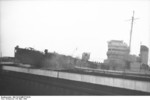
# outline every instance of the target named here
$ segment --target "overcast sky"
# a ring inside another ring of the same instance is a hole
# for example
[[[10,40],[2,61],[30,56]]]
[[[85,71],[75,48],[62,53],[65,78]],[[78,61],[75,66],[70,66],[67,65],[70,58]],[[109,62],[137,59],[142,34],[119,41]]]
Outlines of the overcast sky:
[[[144,45],[148,46],[150,48],[150,0],[20,0],[22,1],[16,0],[0,0],[0,17],[1,23],[0,21],[1,27],[0,25],[1,30],[0,35],[1,42],[2,56],[14,56],[14,46],[18,45],[23,48],[28,47],[32,47],[38,50],[43,51],[47,49],[51,52],[55,51],[62,54],[69,55],[77,56],[81,57],[82,52],[91,52],[91,60],[103,62],[103,60],[107,58],[106,54],[107,50],[107,41],[114,40],[122,40],[128,44],[129,44],[129,36],[131,24],[131,20],[132,14],[134,9],[135,13],[135,18],[140,18],[135,21],[133,29],[133,35],[132,42],[131,53],[137,55],[139,54],[140,46],[140,41]],[[75,51],[76,47],[78,49]]]

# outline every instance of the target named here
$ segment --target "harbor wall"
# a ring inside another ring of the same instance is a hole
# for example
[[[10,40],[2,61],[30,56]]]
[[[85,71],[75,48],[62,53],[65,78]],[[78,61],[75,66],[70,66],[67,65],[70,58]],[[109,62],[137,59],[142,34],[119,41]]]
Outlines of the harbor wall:
[[[146,92],[150,93],[150,81],[145,81],[135,80],[125,79],[113,77],[98,76],[92,75],[82,74],[76,73],[64,72],[58,71],[46,70],[38,69],[24,68],[8,66],[3,66],[3,68],[2,69],[6,71],[11,71],[24,73],[38,75],[42,76],[51,77],[55,78],[68,80],[82,82],[96,84],[98,85],[102,85],[114,87],[126,89],[139,91]]]

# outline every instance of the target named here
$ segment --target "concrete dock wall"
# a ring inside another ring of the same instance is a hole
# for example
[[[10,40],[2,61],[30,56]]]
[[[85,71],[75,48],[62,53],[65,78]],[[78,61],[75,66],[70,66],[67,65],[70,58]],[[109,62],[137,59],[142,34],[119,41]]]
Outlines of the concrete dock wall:
[[[118,78],[114,77],[110,77],[98,76],[82,74],[74,73],[65,72],[55,71],[48,70],[36,69],[24,68],[8,66],[3,66],[3,68],[1,69],[8,71],[12,71],[25,73],[44,76],[51,77],[53,77],[63,79],[77,81],[89,83],[103,85],[115,87],[128,89],[140,91],[146,92],[150,93],[150,82],[148,81],[143,81],[133,80]]]

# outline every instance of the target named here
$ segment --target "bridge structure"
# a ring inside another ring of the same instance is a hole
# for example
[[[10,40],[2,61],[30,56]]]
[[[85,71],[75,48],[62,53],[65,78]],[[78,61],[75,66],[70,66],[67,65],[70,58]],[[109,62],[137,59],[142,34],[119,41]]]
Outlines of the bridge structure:
[[[103,73],[95,73],[88,71],[82,72],[84,71],[67,70],[61,71],[55,70],[37,69],[33,68],[16,66],[12,65],[5,65],[1,64],[0,69],[0,95],[150,95],[150,78],[147,74],[147,76],[138,77],[140,76],[133,76],[123,75]]]

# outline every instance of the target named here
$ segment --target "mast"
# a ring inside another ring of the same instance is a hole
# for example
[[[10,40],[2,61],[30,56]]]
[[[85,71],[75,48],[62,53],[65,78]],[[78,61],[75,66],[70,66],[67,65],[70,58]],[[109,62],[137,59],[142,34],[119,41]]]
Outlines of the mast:
[[[133,14],[131,22],[131,27],[130,34],[129,47],[129,54],[131,52],[131,48],[132,36],[133,25],[134,19],[134,12],[133,10]]]

